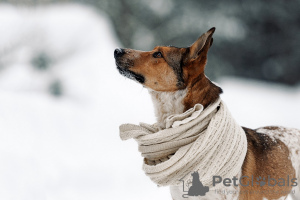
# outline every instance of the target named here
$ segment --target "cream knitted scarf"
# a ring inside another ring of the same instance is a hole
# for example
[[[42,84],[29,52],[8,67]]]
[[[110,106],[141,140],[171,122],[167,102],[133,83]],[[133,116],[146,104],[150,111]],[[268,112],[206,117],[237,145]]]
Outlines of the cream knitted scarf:
[[[224,103],[219,99],[204,110],[202,104],[197,104],[192,108],[181,114],[168,116],[167,120],[166,129],[160,130],[154,125],[140,123],[140,125],[124,124],[120,126],[120,136],[122,140],[133,138],[138,142],[139,150],[144,158],[143,170],[155,183],[161,186],[170,185],[179,185],[181,180],[190,180],[190,174],[195,171],[198,171],[201,181],[203,185],[212,187],[212,179],[214,175],[231,178],[238,175],[241,169],[247,150],[247,141],[245,133],[241,127],[236,123]]]

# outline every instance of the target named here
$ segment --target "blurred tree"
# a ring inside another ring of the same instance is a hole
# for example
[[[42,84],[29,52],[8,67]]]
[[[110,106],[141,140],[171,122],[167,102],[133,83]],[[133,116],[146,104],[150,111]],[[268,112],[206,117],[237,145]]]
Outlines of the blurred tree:
[[[51,61],[49,57],[46,53],[42,52],[38,54],[37,53],[36,57],[33,58],[31,62],[32,62],[32,64],[36,69],[40,70],[44,70],[48,69]]]
[[[116,31],[124,47],[148,50],[152,49],[156,45],[188,46],[201,34],[213,26],[217,28],[214,38],[214,46],[211,50],[207,71],[208,75],[213,79],[226,75],[237,76],[294,85],[300,82],[300,11],[300,0],[291,1],[273,0],[272,2],[265,0],[239,1],[240,0],[224,1],[185,0],[187,1],[173,0],[83,0],[2,0],[2,1],[20,4],[33,5],[37,3],[62,2],[77,2],[90,5],[97,8],[101,11],[105,11],[112,21]]]
[[[60,97],[62,94],[62,84],[60,80],[57,80],[53,81],[50,85],[49,90],[50,94],[51,94],[56,97]]]

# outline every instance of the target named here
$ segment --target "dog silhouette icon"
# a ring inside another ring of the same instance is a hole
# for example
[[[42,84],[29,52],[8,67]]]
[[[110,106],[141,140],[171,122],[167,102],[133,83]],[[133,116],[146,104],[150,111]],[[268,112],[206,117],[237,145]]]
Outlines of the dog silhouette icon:
[[[207,186],[203,186],[203,185],[200,180],[198,172],[194,172],[191,174],[193,178],[192,182],[192,186],[189,188],[188,192],[188,196],[205,196],[205,194],[209,191],[209,187]]]

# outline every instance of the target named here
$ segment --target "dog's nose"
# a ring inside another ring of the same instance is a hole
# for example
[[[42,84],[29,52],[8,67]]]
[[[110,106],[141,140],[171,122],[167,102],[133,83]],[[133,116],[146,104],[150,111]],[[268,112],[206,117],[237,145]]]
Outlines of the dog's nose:
[[[114,52],[114,58],[120,57],[125,54],[125,53],[124,49],[118,48],[116,48]]]

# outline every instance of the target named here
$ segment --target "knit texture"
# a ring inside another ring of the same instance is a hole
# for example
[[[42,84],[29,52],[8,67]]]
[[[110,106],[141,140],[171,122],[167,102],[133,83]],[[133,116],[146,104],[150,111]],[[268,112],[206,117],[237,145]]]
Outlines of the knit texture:
[[[223,178],[231,178],[238,175],[240,171],[247,152],[247,141],[245,133],[232,117],[225,104],[219,99],[204,110],[202,104],[197,104],[192,108],[182,114],[176,115],[172,115],[167,118],[166,129],[160,130],[154,125],[140,123],[140,125],[124,124],[120,126],[120,136],[122,140],[133,138],[138,142],[139,150],[144,158],[143,169],[149,178],[160,186],[175,185],[179,185],[181,180],[188,181],[192,177],[188,176],[194,171],[198,171],[201,181],[203,185],[212,187],[212,177],[217,175]]]

